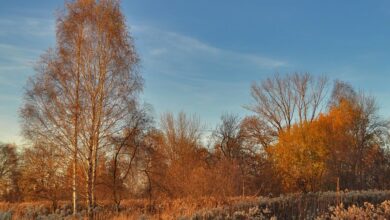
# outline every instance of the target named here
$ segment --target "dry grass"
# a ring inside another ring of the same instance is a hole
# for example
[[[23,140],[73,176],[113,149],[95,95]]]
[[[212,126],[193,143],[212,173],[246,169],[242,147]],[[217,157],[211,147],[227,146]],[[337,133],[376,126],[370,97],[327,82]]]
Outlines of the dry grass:
[[[336,206],[342,202],[346,207],[354,205],[360,206],[368,202],[374,205],[390,199],[390,191],[380,191],[373,190],[369,191],[333,192],[325,192],[302,194],[291,194],[274,198],[262,197],[247,197],[217,198],[211,197],[194,199],[194,198],[156,200],[150,205],[148,200],[126,200],[122,202],[120,213],[115,212],[112,204],[108,201],[102,201],[96,209],[96,214],[95,219],[100,220],[117,219],[115,220],[134,219],[216,219],[269,219],[275,216],[279,219],[284,219],[293,216],[297,219],[312,219],[329,211],[329,206]],[[71,206],[69,202],[60,202],[58,208],[53,214],[51,209],[51,202],[24,202],[22,203],[0,203],[0,209],[4,213],[6,213],[8,218],[12,212],[12,219],[72,219],[71,210]],[[85,218],[85,209],[80,206],[79,219]]]
[[[114,219],[120,220],[127,219],[175,219],[192,216],[197,212],[202,210],[230,206],[234,206],[239,203],[245,201],[255,203],[259,199],[256,197],[247,197],[219,198],[209,197],[207,198],[197,198],[199,199],[190,198],[167,200],[155,200],[150,207],[149,200],[138,199],[140,200],[124,200],[121,204],[121,210],[118,214],[114,211],[113,206],[109,201],[100,201],[96,214],[95,219],[99,220]],[[0,203],[0,210],[3,212],[12,212],[12,219],[35,219],[41,216],[47,216],[52,212],[51,207],[51,203],[46,201],[35,202],[9,203]],[[71,218],[71,206],[69,202],[63,202],[59,202],[58,209],[54,212],[61,218]],[[80,210],[80,215],[85,216],[85,211]],[[52,214],[53,218],[56,216]]]
[[[329,211],[330,212],[318,217],[317,220],[326,220],[330,219],[334,220],[341,219],[349,220],[362,219],[374,219],[381,220],[390,219],[390,201],[386,200],[380,204],[374,205],[370,203],[364,202],[363,206],[359,206],[353,205],[346,208],[343,204],[341,204],[335,207],[330,207]]]

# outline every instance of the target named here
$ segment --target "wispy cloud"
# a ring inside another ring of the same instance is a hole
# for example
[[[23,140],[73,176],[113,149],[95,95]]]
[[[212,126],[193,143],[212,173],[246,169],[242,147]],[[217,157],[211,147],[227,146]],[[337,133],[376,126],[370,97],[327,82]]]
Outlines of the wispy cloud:
[[[0,17],[0,36],[19,35],[38,37],[51,36],[55,35],[55,19],[49,19],[25,17]]]
[[[240,108],[240,104],[246,104],[242,97],[247,95],[248,84],[255,78],[264,72],[271,73],[276,69],[285,67],[289,64],[284,61],[264,55],[245,53],[223,49],[189,36],[148,26],[131,25],[131,31],[134,37],[136,46],[141,57],[142,72],[145,76],[146,86],[145,93],[149,102],[155,105],[156,109],[164,111],[173,109],[204,114],[207,110],[210,114],[207,119],[218,118],[221,111]],[[0,113],[5,116],[0,119],[16,124],[17,119],[16,113],[21,101],[21,92],[27,78],[33,71],[33,66],[41,53],[50,46],[50,42],[54,42],[55,30],[55,20],[24,18],[5,18],[0,17],[0,80],[2,96],[0,100],[12,109],[0,109]],[[17,140],[18,134],[18,129],[16,125],[13,132],[0,131],[3,135],[0,139],[7,140]],[[10,94],[16,94],[16,98],[6,96]],[[212,109],[207,106],[218,106]]]
[[[176,60],[185,61],[181,64],[191,63],[191,66],[208,64],[223,67],[223,66],[227,67],[232,66],[232,64],[239,66],[248,65],[258,69],[270,69],[279,68],[287,65],[287,62],[261,55],[244,53],[223,49],[210,45],[195,38],[172,32],[158,29],[153,27],[132,25],[132,30],[136,37],[136,44],[141,42],[147,51],[144,55],[152,59],[157,59],[165,61]]]
[[[40,50],[30,49],[25,47],[17,46],[10,44],[1,44],[0,42],[0,63],[3,68],[18,67],[18,68],[23,67],[29,67],[33,66],[34,62],[35,62],[37,57],[42,51]]]
[[[27,76],[33,73],[34,66],[36,62],[43,50],[38,50],[11,44],[0,44],[0,85],[5,86],[0,91],[13,88],[20,87],[25,83]]]
[[[18,109],[21,103],[23,88],[29,75],[33,74],[33,67],[38,58],[53,40],[55,35],[55,25],[54,20],[24,17],[20,17],[0,15],[0,104],[0,120],[3,125],[8,125],[0,127],[0,141],[20,144],[22,139],[19,134]]]
[[[55,23],[53,19],[49,19],[25,17],[5,16],[7,17],[0,16],[0,84],[6,84],[23,82],[24,81],[14,75],[22,75],[26,76],[26,73],[31,73],[34,65],[40,54],[45,50],[45,46],[54,39],[55,33]]]
[[[158,113],[169,111],[176,112],[182,110],[186,112],[198,113],[211,124],[215,124],[221,114],[226,111],[240,113],[244,112],[241,106],[249,102],[249,87],[252,81],[257,80],[278,70],[289,66],[288,62],[265,55],[253,54],[234,51],[218,47],[189,36],[148,26],[136,25],[130,25],[135,44],[141,56],[142,72],[146,81],[145,98],[154,105]]]

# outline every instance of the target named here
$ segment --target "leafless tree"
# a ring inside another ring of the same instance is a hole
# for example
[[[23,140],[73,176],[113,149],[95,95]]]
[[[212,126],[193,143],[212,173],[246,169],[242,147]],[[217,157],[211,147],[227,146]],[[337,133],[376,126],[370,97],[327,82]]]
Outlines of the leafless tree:
[[[161,116],[161,129],[164,133],[166,148],[166,154],[170,160],[183,159],[180,157],[187,156],[195,151],[202,146],[201,145],[202,126],[198,117],[194,115],[189,117],[184,112],[180,112],[176,118],[174,116],[172,113],[166,113]]]
[[[137,107],[130,113],[131,117],[129,119],[128,124],[122,135],[111,137],[111,147],[109,148],[107,153],[109,158],[108,173],[109,177],[105,184],[109,187],[112,192],[113,200],[116,207],[116,211],[119,211],[121,201],[125,193],[125,184],[130,175],[140,171],[137,165],[145,160],[143,151],[147,150],[146,148],[145,137],[152,124],[152,119],[148,114],[148,107]],[[141,165],[141,169],[145,168]]]
[[[225,114],[221,116],[221,122],[213,132],[213,136],[215,143],[216,147],[221,151],[224,156],[229,159],[238,159],[240,156],[242,151],[242,147],[243,138],[240,129],[240,124],[241,122],[238,116],[230,114]]]
[[[328,88],[328,80],[324,77],[315,77],[307,73],[302,74],[298,73],[288,74],[283,77],[277,74],[276,74],[271,78],[266,79],[260,83],[254,83],[251,88],[251,94],[256,103],[247,107],[250,110],[256,112],[263,122],[265,122],[276,131],[280,131],[284,129],[289,129],[295,122],[300,123],[314,120],[323,109],[325,105],[325,100]]]
[[[42,199],[46,199],[52,202],[52,206],[53,212],[57,209],[58,201],[65,198],[64,193],[67,189],[65,185],[66,171],[66,162],[62,159],[65,155],[62,149],[55,146],[49,146],[38,143],[35,143],[34,145],[24,150],[22,154],[21,173],[21,179],[20,183],[25,199],[34,199],[38,200]]]
[[[158,149],[159,153],[163,156],[163,162],[160,168],[167,168],[163,171],[165,175],[162,179],[157,172],[149,173],[148,174],[153,176],[151,178],[155,179],[159,178],[161,183],[161,187],[169,196],[174,197],[186,196],[190,195],[201,194],[201,189],[194,187],[195,179],[195,175],[194,170],[201,168],[205,163],[203,154],[204,150],[201,139],[202,137],[202,129],[203,127],[198,117],[194,115],[192,116],[188,116],[182,112],[175,117],[172,113],[163,114],[161,118],[161,133],[162,137],[160,141],[159,146],[153,149]],[[153,167],[153,162],[150,166]],[[151,156],[158,156],[156,154]]]
[[[213,133],[214,144],[215,148],[214,156],[218,156],[220,151],[223,157],[219,159],[219,168],[221,173],[226,166],[232,168],[237,167],[240,181],[234,180],[240,184],[236,184],[239,188],[235,190],[235,195],[241,194],[242,195],[253,193],[253,189],[259,187],[255,184],[258,174],[262,172],[258,169],[264,168],[263,149],[267,147],[270,143],[271,134],[265,133],[268,130],[261,126],[265,124],[259,122],[256,117],[247,117],[242,120],[237,116],[232,114],[225,114],[221,116],[221,122]],[[221,160],[227,160],[224,162]]]
[[[251,146],[249,147],[245,147],[248,148],[252,148],[257,151],[262,151],[268,147],[274,142],[277,135],[273,129],[265,122],[260,118],[256,116],[246,116],[242,121],[240,125],[241,134],[243,137],[244,141],[244,145]]]

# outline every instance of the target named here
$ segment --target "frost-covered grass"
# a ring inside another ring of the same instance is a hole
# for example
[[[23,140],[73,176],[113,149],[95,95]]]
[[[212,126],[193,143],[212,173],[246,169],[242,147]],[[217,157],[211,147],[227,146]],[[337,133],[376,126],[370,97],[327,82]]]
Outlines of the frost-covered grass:
[[[331,215],[342,214],[346,212],[359,212],[361,208],[364,211],[375,209],[390,210],[389,207],[390,202],[381,203],[390,199],[390,191],[383,191],[371,190],[369,191],[333,192],[325,192],[301,194],[290,194],[272,198],[266,197],[256,197],[210,198],[163,200],[155,200],[151,207],[148,200],[126,200],[122,202],[120,213],[114,212],[114,206],[107,201],[99,203],[99,207],[95,209],[97,219],[115,219],[119,220],[128,219],[180,219],[184,220],[189,219],[234,219],[314,219],[319,216],[324,217],[318,219],[330,219]],[[71,219],[71,205],[67,202],[60,202],[58,208],[53,211],[49,202],[33,202],[29,203],[0,203],[0,219]],[[80,207],[78,219],[82,219],[86,212],[80,204]],[[352,207],[351,210],[344,208],[345,207]],[[329,212],[329,207],[337,207],[330,210]],[[380,207],[375,205],[383,203]]]
[[[370,204],[372,203],[365,202],[363,206],[359,207],[355,205],[350,206],[346,208],[343,203],[335,207],[329,207],[329,213],[326,213],[318,217],[317,220],[321,220],[334,219],[334,220],[341,219],[349,220],[362,219],[372,219],[381,220],[390,219],[390,201],[387,200],[377,205]]]
[[[383,191],[371,190],[369,191],[333,192],[323,192],[303,194],[291,194],[273,198],[264,197],[260,197],[257,202],[243,202],[230,206],[219,207],[214,209],[205,209],[198,212],[191,216],[192,219],[273,219],[313,219],[322,214],[327,212],[331,206],[336,206],[342,203],[346,206],[350,206],[354,205],[359,206],[367,202],[374,204],[378,204],[386,200],[390,200],[390,191]]]
[[[157,200],[153,202],[152,206],[149,205],[149,201],[140,199],[134,200],[124,200],[121,204],[121,208],[120,213],[116,213],[113,205],[108,201],[100,201],[99,206],[95,208],[96,219],[106,220],[107,219],[177,219],[192,215],[197,211],[205,208],[212,209],[217,207],[230,206],[244,201],[248,202],[257,200],[257,197],[235,197],[233,198],[199,198],[195,199],[191,198],[179,199],[175,199]],[[10,213],[7,215],[12,215],[12,219],[71,219],[72,215],[72,208],[69,202],[59,202],[58,209],[53,212],[50,210],[51,206],[50,202],[24,202],[22,203],[0,203],[0,213]],[[79,219],[87,213],[80,203],[79,208]]]
[[[0,220],[7,219],[24,219],[28,220],[32,219],[43,220],[51,220],[64,219],[69,218],[72,212],[71,210],[71,206],[65,202],[62,202],[60,206],[56,210],[52,210],[50,202],[43,201],[39,202],[33,202],[11,203],[0,203]]]

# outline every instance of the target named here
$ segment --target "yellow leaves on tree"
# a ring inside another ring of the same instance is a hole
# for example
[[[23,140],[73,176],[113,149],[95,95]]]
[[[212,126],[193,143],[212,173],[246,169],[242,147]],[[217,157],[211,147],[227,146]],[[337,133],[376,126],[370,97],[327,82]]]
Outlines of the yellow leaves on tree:
[[[269,155],[282,179],[284,189],[287,191],[316,191],[323,188],[325,178],[329,184],[335,184],[336,178],[340,177],[342,172],[354,172],[360,167],[356,167],[359,150],[359,140],[364,114],[363,108],[349,100],[341,100],[338,104],[330,107],[328,112],[320,115],[313,122],[304,122],[295,124],[289,129],[279,132],[278,142],[268,149]],[[373,151],[367,151],[365,156],[371,156]],[[323,177],[327,174],[327,178]]]
[[[321,179],[325,171],[326,167],[325,161],[327,153],[328,153],[323,140],[316,123],[304,123],[300,125],[297,124],[288,130],[282,131],[279,135],[279,139],[278,143],[270,148],[269,152],[274,163],[282,178],[283,184],[286,191],[293,191],[297,190],[308,191],[313,191],[317,190],[321,182]]]

